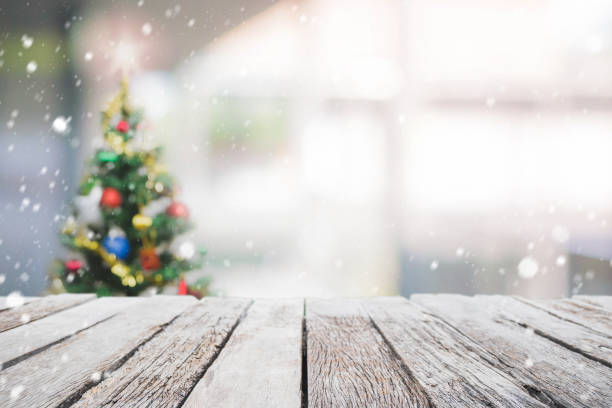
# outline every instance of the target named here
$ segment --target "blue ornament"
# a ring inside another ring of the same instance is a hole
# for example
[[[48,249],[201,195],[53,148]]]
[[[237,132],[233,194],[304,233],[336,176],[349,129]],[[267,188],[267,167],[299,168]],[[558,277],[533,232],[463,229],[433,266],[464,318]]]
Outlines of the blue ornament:
[[[130,246],[129,242],[127,238],[123,236],[107,236],[103,241],[103,247],[108,253],[113,254],[120,260],[125,260],[130,252]]]

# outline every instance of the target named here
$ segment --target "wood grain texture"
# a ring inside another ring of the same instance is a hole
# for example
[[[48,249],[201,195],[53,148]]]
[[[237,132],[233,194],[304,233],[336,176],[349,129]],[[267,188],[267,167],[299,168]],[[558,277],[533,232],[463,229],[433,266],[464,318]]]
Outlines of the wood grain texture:
[[[516,408],[533,407],[546,408],[544,404],[530,396],[518,381],[487,363],[479,356],[487,353],[481,346],[436,316],[421,307],[402,298],[376,298],[363,302],[374,323],[409,369],[413,377],[425,391],[433,405],[437,407],[483,407]]]
[[[228,408],[299,408],[301,403],[300,385],[301,381],[301,349],[303,310],[303,300],[292,299],[280,300],[267,299],[255,301],[250,307],[245,318],[241,321],[217,358],[192,391],[183,407],[188,408],[204,407],[211,408],[223,407]]]
[[[5,311],[3,310],[11,309],[11,306],[9,306],[7,301],[7,297],[3,296],[1,297],[0,298],[0,312]],[[22,297],[21,299],[23,300],[23,304],[29,303],[35,300],[39,300],[39,297]]]
[[[63,340],[78,332],[94,325],[108,318],[139,300],[135,298],[101,298],[51,315],[22,326],[0,333],[0,366],[6,368],[48,346]]]
[[[612,312],[590,302],[580,299],[573,298],[569,299],[537,300],[530,300],[524,299],[524,301],[542,309],[562,319],[573,322],[600,332],[608,337],[612,337]]]
[[[95,407],[179,407],[213,360],[251,301],[244,299],[205,298],[197,304],[190,307],[160,333],[142,347],[110,377],[88,391],[72,408]]]
[[[162,329],[164,325],[196,301],[191,296],[158,296],[150,298],[143,298],[130,308],[97,325],[83,331],[19,363],[0,372],[0,407],[53,407],[69,405],[85,391],[110,372],[118,367],[140,346]]]
[[[422,388],[411,379],[410,373],[385,342],[370,320],[360,301],[343,299],[332,300],[308,299],[306,303],[306,317],[308,401],[309,407],[430,407],[429,402]]]
[[[93,300],[97,297],[93,294],[61,294],[41,298],[25,303],[21,306],[5,310],[0,315],[0,332],[12,329],[68,308],[73,307],[82,303]]]
[[[574,300],[531,300],[499,296],[488,298],[488,301],[508,310],[508,315],[521,325],[532,328],[538,334],[557,342],[607,366],[612,369],[612,320],[609,313],[602,309]]]
[[[532,330],[521,326],[509,314],[510,310],[503,309],[489,301],[487,297],[468,297],[456,295],[417,295],[410,298],[449,323],[481,345],[487,352],[475,350],[478,355],[494,367],[509,374],[534,396],[549,405],[562,407],[609,408],[612,404],[612,371],[605,366],[539,335]]]
[[[612,312],[612,296],[592,296],[578,295],[571,298],[584,302],[591,304],[604,309],[608,311],[608,312]]]

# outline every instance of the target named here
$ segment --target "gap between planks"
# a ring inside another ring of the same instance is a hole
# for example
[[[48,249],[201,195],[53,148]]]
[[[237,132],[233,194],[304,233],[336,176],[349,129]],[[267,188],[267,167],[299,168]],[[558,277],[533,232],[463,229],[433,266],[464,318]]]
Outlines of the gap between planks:
[[[34,299],[31,301],[25,301],[22,305],[4,310],[0,314],[0,333],[35,321],[59,312],[96,299],[95,294],[60,294]]]
[[[378,335],[381,340],[382,348],[387,347],[390,352],[391,360],[389,364],[399,364],[410,379],[410,382],[418,387],[423,387],[422,391],[426,399],[421,406],[427,406],[427,404],[434,406],[446,406],[440,403],[442,389],[440,389],[436,395],[436,387],[443,383],[429,387],[428,384],[428,377],[423,377],[422,367],[418,368],[418,362],[411,361],[409,356],[402,352],[402,347],[397,337],[389,336],[393,331],[398,329],[387,324],[398,324],[393,322],[389,322],[385,323],[385,317],[380,308],[376,309],[376,302],[368,299],[361,299],[357,301],[352,300],[358,304],[358,309],[363,307],[367,313],[361,315],[371,326],[375,333],[374,338]],[[197,406],[202,401],[200,396],[194,395],[194,391],[198,392],[202,391],[202,395],[207,395],[222,390],[217,381],[216,385],[213,380],[204,380],[210,369],[216,364],[215,368],[216,372],[208,376],[213,378],[218,374],[223,375],[230,379],[236,378],[231,376],[232,372],[223,366],[217,367],[219,364],[219,356],[227,350],[228,344],[232,346],[234,350],[241,351],[236,345],[236,335],[241,336],[248,333],[254,329],[241,327],[245,321],[249,320],[250,306],[248,306],[237,319],[225,338],[220,344],[216,352],[209,360],[202,370],[197,376],[192,378],[193,381],[185,395],[181,398],[177,398],[175,405],[163,405],[166,406],[183,407],[187,408],[192,405]],[[138,346],[132,349],[130,353],[126,354],[119,362],[112,367],[113,375],[97,384],[93,383],[86,388],[84,393],[78,395],[72,394],[71,398],[66,399],[58,406],[73,406],[77,407],[110,406],[111,404],[104,405],[98,404],[101,400],[96,398],[100,397],[100,392],[104,387],[109,385],[108,381],[120,377],[115,377],[115,375],[124,371],[128,371],[129,366],[135,364],[137,358],[141,358],[147,348],[151,348],[157,342],[166,335],[182,316],[186,315],[190,309],[179,312],[170,322],[163,325],[158,331],[154,332],[151,336]],[[312,351],[308,346],[313,339],[309,337],[309,322],[310,324],[309,315],[308,302],[312,301],[317,302],[323,301],[319,299],[310,300],[301,300],[301,313],[296,313],[292,312],[291,314],[299,326],[298,332],[301,333],[299,340],[300,346],[297,352],[301,360],[299,366],[300,377],[298,382],[293,384],[294,388],[297,389],[297,398],[291,401],[297,402],[297,405],[292,404],[283,406],[300,406],[304,408],[311,406],[317,407],[325,405],[317,404],[317,400],[309,400],[309,394],[312,384],[308,384],[315,379],[309,377],[309,373],[313,368],[309,363],[310,354]],[[446,320],[445,313],[432,315],[429,317],[419,317],[422,311],[413,308],[417,305],[402,298],[387,298],[413,305],[411,310],[409,306],[404,306],[406,315],[410,317],[415,316],[417,323],[421,319],[429,319],[432,323],[434,318],[443,317],[440,320],[441,327],[448,324],[448,328],[444,329],[447,334],[443,334],[446,336],[454,330],[463,335],[463,333],[457,329]],[[227,400],[222,399],[207,405],[212,407],[221,406],[239,407],[241,406],[276,406],[271,404],[266,405],[262,404],[258,405],[257,395],[248,394],[255,399],[246,400],[246,405],[244,400],[240,401],[235,401],[235,404],[227,405]],[[483,402],[488,400],[483,396],[493,391],[493,388],[484,387],[481,389],[476,389],[476,393],[480,397],[484,398]],[[75,310],[79,308],[74,308],[61,312],[56,312],[46,318],[33,323],[41,323],[46,320]],[[533,396],[539,392],[538,388],[531,385],[529,380],[527,384],[523,385],[524,390],[530,391]],[[499,366],[491,365],[490,369],[494,371],[487,374],[493,378],[501,372]],[[505,384],[504,381],[516,382],[513,372],[512,375],[506,379],[498,379],[496,385]],[[525,399],[520,406],[538,406],[538,402],[533,400],[529,401]],[[479,358],[481,362],[470,362],[473,366],[485,373],[487,369],[482,369],[482,359]],[[515,401],[521,401],[522,396],[516,391],[512,391],[512,399]],[[472,400],[468,405],[446,405],[449,406],[480,406]],[[67,339],[61,339],[57,342],[49,345],[48,347],[54,347]],[[410,320],[406,320],[409,324],[405,330],[408,330],[415,325]],[[469,343],[469,338],[463,339],[459,335],[459,343],[464,342]],[[475,341],[476,346],[470,344],[470,347],[481,347],[481,341]],[[477,352],[482,356],[488,354],[485,350]],[[513,385],[504,385],[503,389],[510,389]],[[341,300],[337,300],[337,302],[349,302],[348,298]],[[14,330],[23,329],[29,325],[20,328],[11,330],[4,334],[10,333]],[[494,404],[489,406],[515,406],[513,405],[500,405]],[[419,347],[418,340],[412,347]],[[36,353],[42,353],[47,350],[45,348]],[[433,327],[430,323],[426,323],[426,327]],[[372,406],[386,406],[374,403]],[[447,300],[452,296],[442,296]],[[329,329],[330,326],[325,325],[324,329]],[[513,299],[518,303],[521,299]],[[355,313],[352,314],[360,315],[363,312]],[[70,336],[79,334],[81,330]],[[432,342],[434,350],[437,346]],[[448,384],[452,384],[455,380],[451,380]],[[227,299],[221,299],[218,301],[227,301]],[[106,322],[103,320],[94,324]],[[118,398],[116,392],[113,398]],[[190,398],[192,399],[191,403],[187,404]],[[389,310],[392,315],[394,310]],[[382,301],[386,298],[378,298]],[[341,406],[352,406],[350,405],[338,405]],[[87,305],[80,305],[81,308]],[[411,313],[418,313],[412,316]],[[291,334],[291,338],[296,337]],[[459,356],[460,359],[466,357]],[[134,366],[130,369],[134,371]],[[123,405],[111,405],[113,406],[121,406]],[[127,402],[124,398],[123,403]],[[472,298],[475,302],[477,299]],[[466,352],[466,356],[470,354]],[[415,374],[415,366],[417,370]],[[487,401],[491,402],[491,398]],[[229,359],[230,363],[233,360]],[[526,392],[525,395],[530,395]],[[0,342],[2,337],[0,335]],[[329,331],[326,335],[329,335]],[[147,406],[146,404],[141,406]]]
[[[77,334],[111,318],[122,309],[136,303],[138,298],[102,298],[67,309],[27,324],[0,333],[0,357],[0,369],[5,369],[16,364],[68,339]]]
[[[184,311],[139,349],[106,379],[85,393],[73,406],[73,408],[123,406],[142,407],[154,406],[179,407],[188,399],[194,388],[217,358],[235,329],[250,307],[252,302],[245,299],[231,299],[205,298]]]
[[[308,403],[314,407],[406,407],[425,408],[431,405],[428,397],[419,383],[415,381],[407,367],[373,324],[364,307],[364,299],[307,299],[306,306],[307,347]]]
[[[526,315],[527,327],[519,324],[521,314],[514,311],[522,304],[515,299],[491,296],[481,296],[469,297],[458,295],[413,295],[411,300],[439,316],[479,344],[483,350],[476,352],[495,367],[523,384],[524,388],[547,405],[557,407],[607,408],[612,406],[612,378],[608,367],[545,337],[538,334],[535,330],[549,331],[555,317],[544,313],[546,320],[536,320]],[[568,322],[566,330],[556,330],[566,343],[575,341],[580,336],[570,336],[568,330],[572,330]]]
[[[254,302],[217,357],[193,389],[183,405],[184,408],[192,408],[204,406],[212,408],[223,407],[231,408],[248,407],[274,408],[297,407],[301,405],[300,389],[301,385],[302,329],[303,299],[261,299]]]
[[[156,296],[152,298],[141,298],[136,301],[135,305],[124,310],[118,315],[88,329],[80,332],[59,343],[54,345],[35,355],[2,371],[3,380],[0,384],[0,406],[23,407],[45,406],[68,407],[107,373],[113,371],[125,363],[140,346],[152,338],[196,299],[189,297]],[[16,398],[13,394],[15,389],[19,390]]]

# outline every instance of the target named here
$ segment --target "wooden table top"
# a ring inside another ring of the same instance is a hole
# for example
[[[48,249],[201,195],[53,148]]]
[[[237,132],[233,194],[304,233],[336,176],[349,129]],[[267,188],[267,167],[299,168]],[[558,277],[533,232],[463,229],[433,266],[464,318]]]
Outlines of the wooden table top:
[[[399,297],[351,299],[276,299],[206,298],[200,301],[188,296],[159,296],[148,298],[97,298],[88,294],[25,298],[22,305],[15,307],[12,299],[0,298],[0,407],[298,407],[612,407],[612,297],[586,297],[537,301],[505,296],[414,295],[410,300]]]

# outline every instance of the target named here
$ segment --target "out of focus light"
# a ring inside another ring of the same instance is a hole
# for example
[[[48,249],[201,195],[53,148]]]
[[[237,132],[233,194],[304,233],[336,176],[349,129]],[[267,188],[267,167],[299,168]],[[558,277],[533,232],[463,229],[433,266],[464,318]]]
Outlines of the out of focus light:
[[[378,201],[385,186],[385,168],[384,131],[381,124],[368,115],[354,114],[339,120],[332,115],[321,115],[304,128],[304,133],[301,137],[301,158],[304,179],[310,191],[327,197],[358,202],[374,202]]]
[[[163,72],[145,72],[134,75],[131,86],[133,102],[135,106],[139,106],[143,108],[149,120],[155,120],[164,116],[177,104],[176,88],[171,75]]]
[[[123,38],[117,43],[112,51],[111,57],[110,59],[112,72],[119,72],[125,75],[130,74],[139,70],[139,63],[141,50],[135,42],[127,38]]]
[[[578,117],[567,123],[557,120],[555,115],[538,119],[524,115],[509,123],[505,116],[483,116],[464,112],[458,112],[451,114],[422,115],[414,126],[409,160],[405,161],[406,191],[416,207],[455,212],[503,209],[515,204],[537,205],[548,202],[559,202],[571,206],[589,205],[597,207],[606,207],[612,197],[612,186],[606,180],[612,169],[612,164],[607,157],[612,145],[607,126],[598,124],[599,119],[595,113],[586,119]]]

